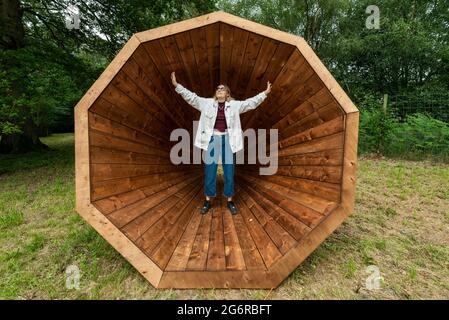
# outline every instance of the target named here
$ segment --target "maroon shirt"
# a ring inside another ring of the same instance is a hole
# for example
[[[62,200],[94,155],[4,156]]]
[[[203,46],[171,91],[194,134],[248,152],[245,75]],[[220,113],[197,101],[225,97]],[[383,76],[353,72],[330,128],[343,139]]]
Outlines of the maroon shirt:
[[[214,128],[215,129],[221,132],[223,132],[227,129],[227,125],[224,111],[225,103],[226,102],[218,102],[218,108],[216,120]]]

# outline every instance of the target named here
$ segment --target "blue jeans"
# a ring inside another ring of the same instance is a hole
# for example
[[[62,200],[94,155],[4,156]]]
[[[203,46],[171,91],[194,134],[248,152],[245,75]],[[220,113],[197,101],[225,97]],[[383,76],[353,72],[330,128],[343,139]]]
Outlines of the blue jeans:
[[[224,135],[212,135],[206,152],[204,174],[205,172],[204,191],[205,195],[209,197],[216,197],[216,179],[219,157],[221,157],[224,176],[224,191],[223,195],[226,197],[232,197],[234,194],[234,179],[235,155],[232,151],[229,142],[229,138],[228,133]]]

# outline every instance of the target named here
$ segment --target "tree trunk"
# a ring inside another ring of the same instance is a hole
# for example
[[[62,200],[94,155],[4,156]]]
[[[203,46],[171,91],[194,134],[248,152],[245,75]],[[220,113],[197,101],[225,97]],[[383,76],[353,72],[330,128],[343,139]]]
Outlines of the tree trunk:
[[[23,129],[23,133],[18,134],[6,135],[2,136],[0,142],[0,153],[22,153],[30,151],[36,151],[49,150],[50,148],[46,145],[41,142],[37,133],[39,130],[31,120],[29,120]]]
[[[0,0],[0,47],[6,49],[17,49],[23,47],[24,31],[22,20],[22,11],[19,0]]]
[[[0,49],[9,50],[16,50],[22,48],[24,44],[24,31],[22,19],[23,10],[21,8],[19,0],[0,0]],[[39,129],[33,122],[31,118],[28,118],[24,126],[21,128],[23,132],[19,134],[5,135],[1,135],[0,146],[0,153],[21,153],[29,151],[37,151],[49,149],[48,147],[39,140]]]

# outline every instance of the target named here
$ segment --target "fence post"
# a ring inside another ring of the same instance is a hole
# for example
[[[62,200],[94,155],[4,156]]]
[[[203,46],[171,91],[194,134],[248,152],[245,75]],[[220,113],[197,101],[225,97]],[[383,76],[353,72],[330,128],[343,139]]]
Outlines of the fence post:
[[[383,109],[385,116],[386,114],[387,108],[388,98],[388,94],[384,94],[383,103]]]

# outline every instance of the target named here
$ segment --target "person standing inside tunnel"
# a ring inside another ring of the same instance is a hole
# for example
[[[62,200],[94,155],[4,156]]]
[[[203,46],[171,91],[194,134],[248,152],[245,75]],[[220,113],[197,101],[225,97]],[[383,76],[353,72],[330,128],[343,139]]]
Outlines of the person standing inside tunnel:
[[[212,98],[204,98],[189,90],[177,82],[175,72],[171,72],[171,79],[172,83],[175,87],[175,91],[181,95],[186,102],[201,112],[199,123],[194,144],[199,148],[206,150],[206,154],[204,172],[204,190],[205,200],[200,212],[203,214],[207,213],[212,206],[211,198],[216,197],[216,179],[218,163],[218,157],[221,156],[224,179],[224,190],[223,194],[227,199],[227,207],[232,214],[237,214],[237,209],[232,199],[234,195],[234,184],[235,154],[243,148],[243,133],[241,127],[240,114],[257,108],[267,97],[271,90],[271,84],[268,80],[266,90],[261,92],[255,96],[242,101],[236,100],[232,98],[230,90],[228,86],[223,84],[218,85]]]

